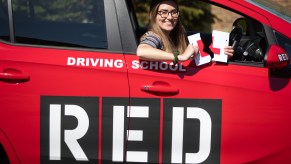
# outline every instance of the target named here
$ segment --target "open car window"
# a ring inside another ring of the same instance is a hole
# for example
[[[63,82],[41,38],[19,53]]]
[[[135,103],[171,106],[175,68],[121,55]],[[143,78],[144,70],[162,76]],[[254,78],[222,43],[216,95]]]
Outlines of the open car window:
[[[259,22],[240,13],[237,13],[229,9],[218,6],[214,4],[209,4],[208,1],[183,1],[179,3],[180,14],[182,23],[187,31],[187,35],[198,33],[206,33],[211,34],[213,30],[216,30],[230,33],[234,26],[238,25],[243,27],[243,35],[239,44],[238,49],[229,63],[264,67],[264,56],[266,52],[268,45],[265,35],[264,29],[263,25]],[[148,14],[149,10],[148,1],[144,0],[132,0],[132,1],[136,15],[138,26],[138,30],[137,37],[139,37],[147,30],[148,20]]]

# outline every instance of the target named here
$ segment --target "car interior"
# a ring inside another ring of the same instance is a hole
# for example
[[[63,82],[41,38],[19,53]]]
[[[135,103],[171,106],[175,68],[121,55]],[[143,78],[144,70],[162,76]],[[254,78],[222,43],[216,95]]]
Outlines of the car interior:
[[[235,48],[235,52],[233,58],[230,60],[234,62],[247,63],[256,63],[258,64],[263,63],[264,57],[265,52],[266,54],[267,44],[266,36],[264,30],[264,29],[261,23],[257,21],[250,18],[245,17],[243,18],[239,18],[235,20],[233,24],[233,28],[240,28],[241,30],[241,36],[239,40],[238,39],[238,44]],[[231,34],[229,38],[233,37]],[[233,34],[236,35],[240,35],[238,34]]]

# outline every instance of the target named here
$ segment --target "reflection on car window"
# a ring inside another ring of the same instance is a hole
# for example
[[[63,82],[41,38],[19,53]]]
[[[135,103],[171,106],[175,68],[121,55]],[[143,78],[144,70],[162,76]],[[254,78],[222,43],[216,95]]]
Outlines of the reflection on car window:
[[[46,45],[63,46],[82,47],[103,49],[107,48],[107,43],[103,0],[63,0],[39,0],[37,1],[13,0],[13,14],[15,29],[15,39],[17,43],[37,44]]]
[[[9,26],[7,5],[7,0],[0,0],[0,39],[4,40],[9,41]]]

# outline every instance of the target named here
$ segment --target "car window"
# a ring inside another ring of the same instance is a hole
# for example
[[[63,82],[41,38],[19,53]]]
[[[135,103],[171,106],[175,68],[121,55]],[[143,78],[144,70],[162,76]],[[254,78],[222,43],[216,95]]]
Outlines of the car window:
[[[7,5],[7,0],[0,0],[0,23],[1,21],[0,26],[0,39],[7,41],[9,41],[9,26]]]
[[[210,4],[209,1],[205,1],[200,0],[202,1],[179,1],[179,7],[181,18],[182,23],[187,31],[187,35],[198,33],[203,33],[210,34],[214,30],[216,30],[230,33],[233,28],[236,21],[242,19],[247,23],[244,25],[248,27],[243,34],[238,51],[234,52],[234,57],[230,61],[230,63],[247,65],[258,66],[260,67],[264,65],[263,61],[266,50],[268,46],[265,35],[263,25],[259,22],[241,13],[237,12],[233,9],[224,8],[214,4]],[[148,23],[148,16],[149,8],[147,0],[132,0],[135,10],[138,24],[139,28],[139,32],[143,33],[146,31]],[[246,57],[242,54],[246,51],[250,54]],[[137,34],[137,36],[141,36],[143,34]]]
[[[227,31],[225,32],[231,31],[234,20],[243,16],[235,13],[205,2],[201,1],[179,1],[179,7],[181,20],[188,34],[195,33],[199,32],[210,33],[214,30]],[[144,32],[147,28],[149,22],[148,15],[149,9],[149,5],[147,0],[132,0],[133,5],[135,9],[138,25],[140,29]]]
[[[18,43],[30,44],[47,45],[59,46],[82,47],[90,48],[107,49],[107,44],[104,8],[103,0],[88,0],[84,1],[76,0],[40,0],[36,1],[32,0],[12,0],[13,6],[13,14],[15,34],[15,41]]]
[[[236,49],[232,58],[229,59],[230,63],[237,63],[245,65],[260,66],[260,67],[264,66],[264,56],[267,50],[268,46],[264,29],[263,24],[250,17],[232,11],[225,8],[219,7],[214,5],[210,5],[211,7],[211,12],[214,16],[214,22],[212,25],[212,30],[218,30],[227,32],[231,32],[234,26],[240,26],[243,31],[238,47]]]

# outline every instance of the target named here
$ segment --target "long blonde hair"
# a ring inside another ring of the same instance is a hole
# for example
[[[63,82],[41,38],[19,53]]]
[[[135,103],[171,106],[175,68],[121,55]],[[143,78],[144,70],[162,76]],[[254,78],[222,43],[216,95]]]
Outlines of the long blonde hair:
[[[173,50],[178,50],[181,54],[186,48],[187,44],[186,39],[185,30],[179,18],[177,23],[173,30],[171,31],[169,36],[160,28],[158,24],[156,24],[156,18],[160,4],[165,1],[171,1],[175,3],[178,10],[178,5],[176,1],[174,0],[153,0],[155,1],[154,4],[151,5],[150,13],[150,19],[149,30],[155,33],[160,37],[162,41],[164,46],[164,50],[168,52],[173,52]]]

